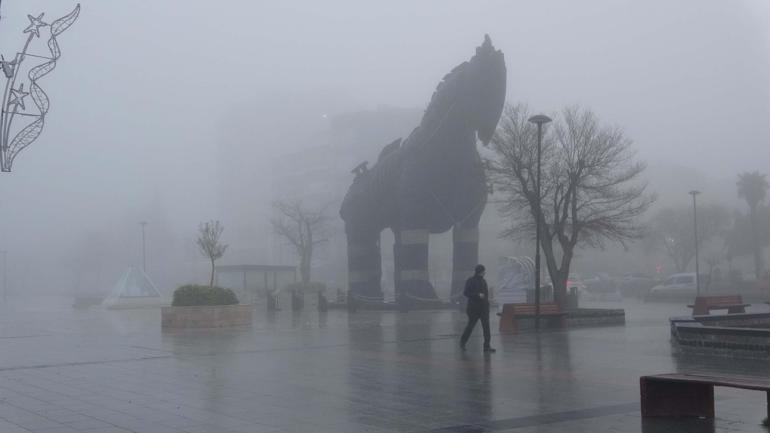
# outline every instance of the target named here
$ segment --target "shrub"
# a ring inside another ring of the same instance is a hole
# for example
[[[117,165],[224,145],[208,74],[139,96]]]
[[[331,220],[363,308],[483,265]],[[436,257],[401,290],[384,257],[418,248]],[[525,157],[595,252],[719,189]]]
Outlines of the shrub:
[[[295,291],[303,293],[315,293],[322,292],[326,290],[326,286],[324,283],[316,282],[311,282],[307,283],[307,284],[300,282],[289,284],[286,286],[286,290],[293,292]]]
[[[215,286],[213,287],[198,285],[185,285],[176,289],[173,294],[172,306],[194,306],[217,305],[229,305],[238,304],[239,302],[235,294],[232,290]]]

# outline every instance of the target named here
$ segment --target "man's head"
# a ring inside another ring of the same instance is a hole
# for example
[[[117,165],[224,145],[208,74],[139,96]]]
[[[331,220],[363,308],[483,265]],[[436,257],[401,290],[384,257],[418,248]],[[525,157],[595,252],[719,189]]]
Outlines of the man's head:
[[[479,264],[475,267],[475,275],[483,276],[485,273],[485,268],[483,265]]]

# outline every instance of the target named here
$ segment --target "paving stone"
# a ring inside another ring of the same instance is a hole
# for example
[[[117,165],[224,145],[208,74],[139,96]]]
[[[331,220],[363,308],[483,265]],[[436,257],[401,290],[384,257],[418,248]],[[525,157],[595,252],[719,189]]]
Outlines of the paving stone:
[[[480,329],[472,338],[465,353],[459,352],[456,340],[464,325],[465,315],[452,311],[327,313],[282,311],[270,316],[257,310],[253,328],[161,332],[158,310],[107,311],[103,310],[13,314],[0,320],[0,334],[13,331],[2,327],[17,320],[17,326],[41,329],[39,337],[0,339],[0,362],[0,432],[179,433],[431,432],[454,433],[508,432],[650,432],[639,416],[639,375],[676,371],[721,372],[770,376],[770,366],[762,362],[676,355],[671,350],[667,317],[689,313],[684,305],[624,302],[628,318],[625,326],[542,331],[492,337],[498,353],[489,356],[481,353]],[[764,396],[749,391],[718,389],[717,418],[713,430],[740,433],[756,431],[765,409]],[[657,424],[670,428],[690,426]]]
[[[0,420],[0,432],[7,433],[30,433],[30,430],[21,427],[17,425],[4,420]]]

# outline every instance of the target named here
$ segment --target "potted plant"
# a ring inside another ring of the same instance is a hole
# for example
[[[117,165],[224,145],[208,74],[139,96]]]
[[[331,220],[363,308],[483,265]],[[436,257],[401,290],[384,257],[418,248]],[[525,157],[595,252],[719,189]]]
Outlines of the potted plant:
[[[236,296],[231,290],[214,285],[215,261],[223,256],[228,246],[219,242],[224,229],[219,221],[210,221],[200,225],[197,243],[203,255],[209,259],[211,264],[211,276],[209,285],[184,285],[175,290],[171,307],[162,307],[162,328],[203,328],[250,325],[252,321],[252,305],[240,305]]]
[[[195,285],[183,285],[175,290],[173,296],[172,306],[162,308],[162,328],[204,328],[251,325],[252,320],[252,305],[239,305],[238,299],[232,290],[215,286]]]

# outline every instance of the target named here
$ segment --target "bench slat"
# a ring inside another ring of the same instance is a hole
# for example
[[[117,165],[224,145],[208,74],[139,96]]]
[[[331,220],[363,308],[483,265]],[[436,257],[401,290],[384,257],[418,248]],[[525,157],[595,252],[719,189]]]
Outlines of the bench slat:
[[[715,305],[709,305],[704,308],[713,309],[725,309],[734,308],[747,307],[751,305],[752,304],[719,304]],[[691,304],[687,307],[692,308],[696,306]]]
[[[497,313],[500,317],[499,328],[501,334],[510,333],[516,333],[518,329],[517,319],[536,317],[535,305],[529,304],[504,304],[501,313]],[[548,303],[546,304],[540,304],[540,316],[543,316],[551,321],[555,320],[559,320],[559,326],[564,327],[565,323],[566,312],[562,312],[557,304]]]
[[[711,310],[728,309],[728,314],[741,313],[745,312],[745,307],[751,305],[743,303],[742,297],[738,295],[704,296],[697,296],[694,303],[687,306],[693,309],[693,315],[705,315],[709,314]]]
[[[675,373],[671,374],[666,374],[647,376],[642,376],[648,380],[654,380],[708,384],[716,386],[765,391],[770,391],[770,380],[759,378],[743,376],[704,375],[698,374],[682,374]]]

